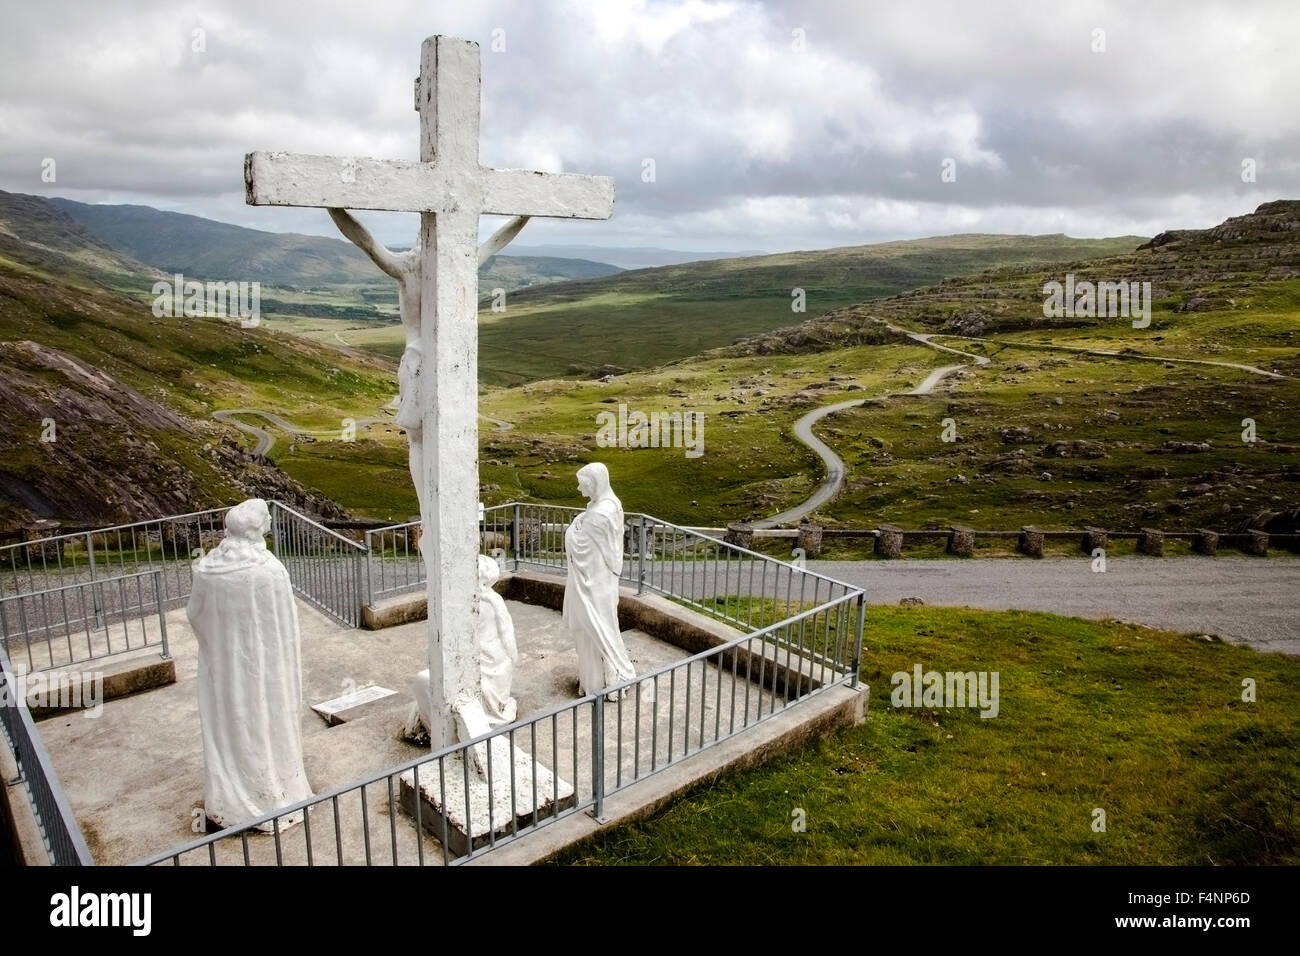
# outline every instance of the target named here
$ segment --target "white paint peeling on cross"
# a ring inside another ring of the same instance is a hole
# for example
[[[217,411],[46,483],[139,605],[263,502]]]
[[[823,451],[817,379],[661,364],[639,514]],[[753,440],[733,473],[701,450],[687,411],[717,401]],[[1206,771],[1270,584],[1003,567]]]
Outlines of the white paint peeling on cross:
[[[596,219],[608,219],[614,206],[612,178],[488,168],[479,165],[480,59],[478,43],[436,35],[423,41],[417,95],[421,137],[419,162],[253,152],[245,160],[246,200],[251,204],[421,212],[420,321],[423,384],[420,389],[424,443],[432,452],[423,456],[423,486],[418,488],[424,532],[422,547],[428,570],[430,688],[435,726],[430,729],[434,749],[456,742],[456,713],[480,697],[477,638],[478,470],[477,381],[478,224],[480,214]],[[517,225],[501,231],[490,245],[494,253],[519,230]]]

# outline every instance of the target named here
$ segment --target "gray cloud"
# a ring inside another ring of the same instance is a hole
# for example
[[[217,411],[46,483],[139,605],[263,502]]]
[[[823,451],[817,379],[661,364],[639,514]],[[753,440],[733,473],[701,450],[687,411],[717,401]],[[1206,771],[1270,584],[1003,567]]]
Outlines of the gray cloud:
[[[9,3],[0,69],[0,185],[7,189],[97,201],[142,202],[268,229],[333,234],[323,211],[247,208],[242,199],[242,154],[255,148],[413,159],[418,149],[411,88],[422,37],[439,31],[475,39],[484,47],[483,162],[604,174],[617,178],[618,208],[611,223],[532,223],[527,241],[781,250],[965,231],[1107,235],[1211,224],[1266,200],[1300,193],[1300,68],[1293,64],[1300,10],[1290,3],[1148,3],[928,2],[889,3],[584,0],[544,3],[320,2],[78,3],[56,0],[38,6]],[[410,242],[414,216],[367,215],[389,243]],[[39,180],[44,157],[57,160],[57,183]],[[1257,183],[1241,182],[1241,162],[1257,161]],[[940,180],[946,158],[955,160],[956,182]],[[654,159],[656,181],[642,182],[643,160]],[[195,29],[204,30],[205,51],[192,50]],[[1104,30],[1105,51],[1095,53],[1096,30]]]

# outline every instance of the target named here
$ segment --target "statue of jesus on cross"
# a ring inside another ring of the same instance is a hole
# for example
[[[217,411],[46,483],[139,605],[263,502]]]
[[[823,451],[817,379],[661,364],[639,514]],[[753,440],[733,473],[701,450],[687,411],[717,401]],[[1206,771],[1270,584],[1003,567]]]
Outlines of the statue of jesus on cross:
[[[380,269],[399,282],[399,311],[404,330],[405,344],[398,371],[399,393],[394,422],[407,433],[409,468],[423,515],[423,410],[420,387],[422,362],[420,292],[422,255],[419,243],[406,252],[393,252],[376,241],[369,231],[346,210],[329,207],[329,215],[342,234],[366,254]],[[517,215],[478,248],[478,264],[481,265],[503,248],[519,233],[530,217]],[[421,535],[420,546],[422,556],[427,537]]]
[[[483,167],[479,161],[480,57],[477,43],[436,35],[423,41],[415,101],[420,117],[420,160],[415,162],[255,152],[245,158],[246,199],[250,204],[323,207],[331,210],[338,227],[399,283],[407,344],[401,374],[400,424],[415,422],[411,451],[412,473],[420,503],[427,577],[432,746],[440,750],[468,733],[465,717],[480,700],[479,658],[475,628],[478,613],[477,558],[478,553],[477,268],[480,260],[504,247],[530,217],[605,219],[613,212],[613,181],[607,178]],[[412,211],[421,213],[420,241],[409,253],[397,254],[382,248],[345,209]],[[479,216],[484,214],[516,217],[479,248]]]

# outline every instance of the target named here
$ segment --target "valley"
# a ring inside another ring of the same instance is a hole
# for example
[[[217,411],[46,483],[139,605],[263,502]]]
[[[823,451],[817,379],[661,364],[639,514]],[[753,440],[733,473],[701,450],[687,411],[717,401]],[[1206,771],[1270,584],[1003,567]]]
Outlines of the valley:
[[[1107,526],[1234,527],[1254,520],[1287,522],[1300,478],[1300,430],[1296,423],[1300,281],[1294,235],[1298,203],[1275,203],[1218,227],[1141,239],[964,236],[640,269],[507,292],[504,313],[480,303],[483,501],[529,500],[579,504],[571,474],[587,460],[605,460],[625,501],[674,522],[715,526],[746,519],[764,527],[809,515],[827,526],[945,527],[955,522],[986,528]],[[359,516],[398,521],[415,513],[402,432],[386,423],[402,341],[395,322],[334,316],[370,304],[381,312],[382,275],[368,286],[357,275],[312,294],[314,315],[268,314],[259,329],[244,330],[218,320],[187,320],[178,338],[122,293],[154,276],[150,267],[53,215],[43,214],[40,243],[18,242],[13,224],[1,275],[14,291],[3,337],[43,341],[89,360],[251,456],[264,458],[303,489]],[[1153,322],[1142,330],[1123,320],[1044,318],[1043,285],[1067,274],[1153,282]],[[692,459],[679,449],[597,448],[596,415],[619,404],[648,413],[695,412],[706,421],[704,455]],[[9,220],[35,217],[35,207],[11,198]],[[808,318],[789,312],[794,288],[804,289]],[[842,483],[808,440],[844,463]],[[1243,420],[1253,419],[1257,441],[1242,442]],[[59,287],[82,289],[54,307]],[[342,440],[347,419],[355,423],[355,441]]]

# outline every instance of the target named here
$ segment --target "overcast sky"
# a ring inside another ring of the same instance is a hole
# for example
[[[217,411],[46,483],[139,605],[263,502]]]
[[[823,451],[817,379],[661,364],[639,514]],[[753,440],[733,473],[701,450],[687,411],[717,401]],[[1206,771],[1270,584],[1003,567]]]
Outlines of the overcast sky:
[[[1271,199],[1300,196],[1300,2],[957,0],[745,2],[615,0],[387,1],[174,0],[0,0],[0,189],[100,202],[138,202],[268,230],[336,234],[324,211],[244,205],[242,154],[265,150],[414,159],[419,153],[412,90],[422,38],[440,32],[479,41],[483,60],[483,164],[601,174],[616,178],[616,209],[609,223],[531,222],[519,242],[781,251],[961,232],[1038,233],[1102,236],[1208,226]],[[414,216],[362,215],[389,244],[408,244],[416,237]],[[55,159],[56,182],[41,182],[44,159]],[[1242,182],[1245,159],[1254,160],[1256,182]],[[952,159],[956,182],[943,181],[944,160]],[[654,160],[654,182],[642,181],[646,159]]]

